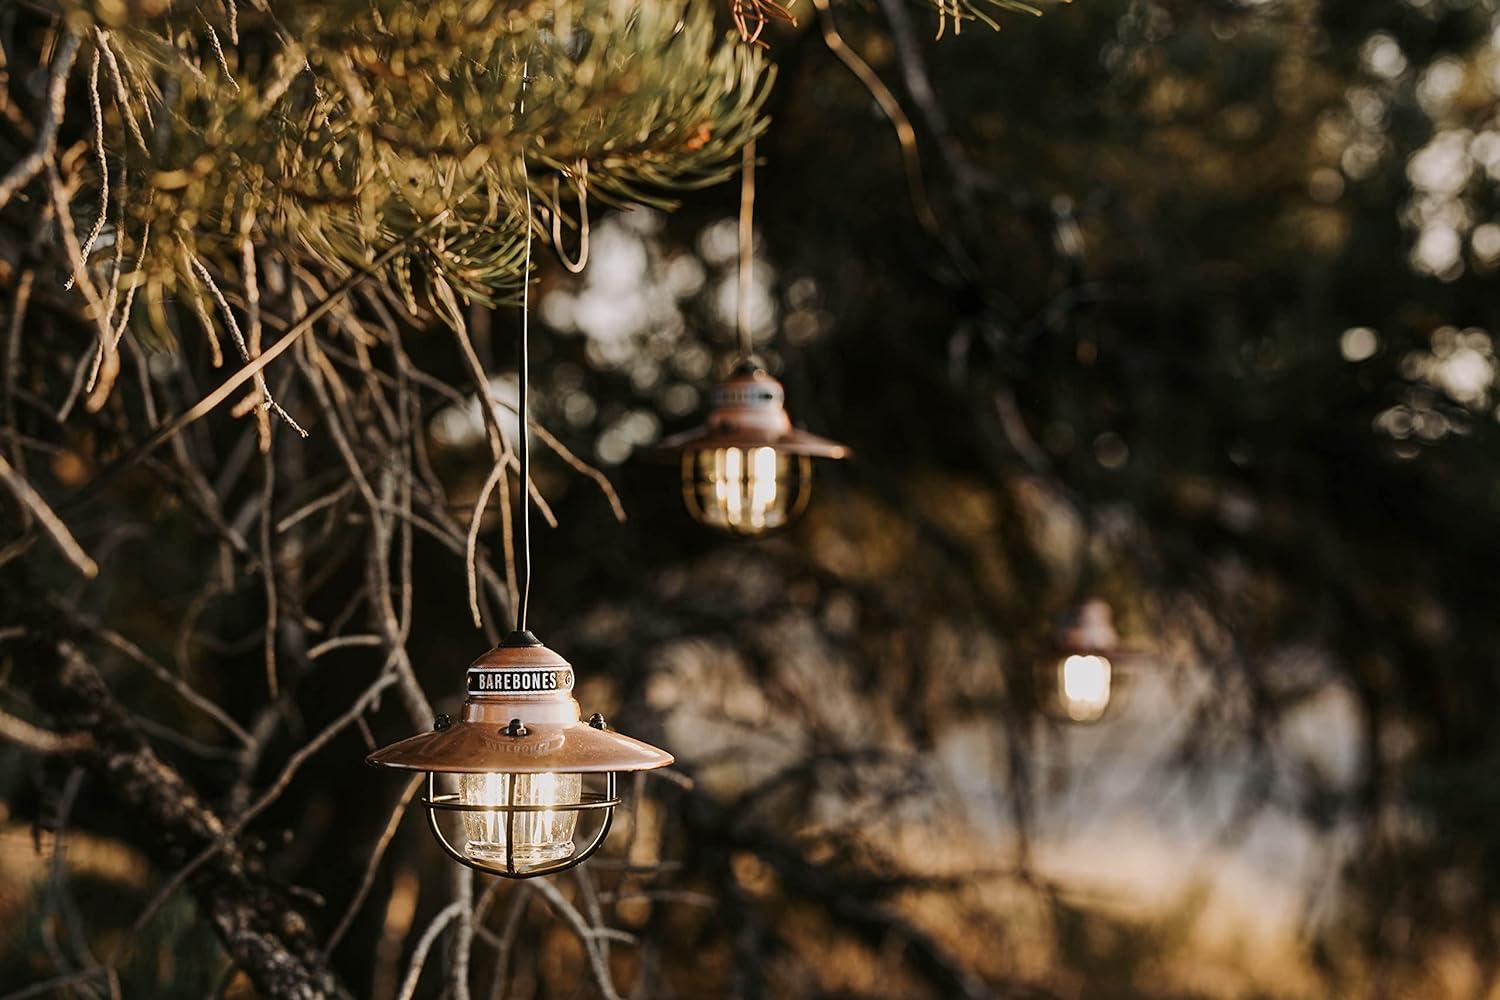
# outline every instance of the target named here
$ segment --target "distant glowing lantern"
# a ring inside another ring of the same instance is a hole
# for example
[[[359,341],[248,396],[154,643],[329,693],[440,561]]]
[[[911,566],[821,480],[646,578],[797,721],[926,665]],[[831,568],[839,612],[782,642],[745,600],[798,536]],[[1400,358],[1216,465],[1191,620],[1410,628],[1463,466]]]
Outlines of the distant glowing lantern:
[[[1090,599],[1077,608],[1060,632],[1054,655],[1048,659],[1041,681],[1050,707],[1055,714],[1069,721],[1081,723],[1095,722],[1102,718],[1109,708],[1117,686],[1117,669],[1111,658],[1119,648],[1118,635],[1113,624],[1111,607],[1101,599]]]
[[[1113,666],[1108,658],[1099,654],[1074,654],[1064,657],[1057,666],[1058,701],[1062,710],[1070,720],[1078,722],[1093,722],[1103,716],[1110,704]]]
[[[732,534],[753,537],[787,525],[799,515],[810,500],[813,458],[844,459],[851,454],[846,446],[794,428],[784,405],[784,387],[755,361],[746,358],[712,393],[710,413],[704,425],[661,442],[659,452],[680,456],[683,498],[691,515],[703,525]]]
[[[598,850],[607,836],[617,804],[616,774],[665,767],[674,761],[669,753],[608,729],[598,713],[582,722],[578,702],[571,696],[575,675],[569,663],[526,631],[515,632],[467,668],[467,699],[457,722],[440,714],[432,731],[405,739],[369,754],[368,764],[427,773],[427,791],[423,800],[435,838],[452,858],[474,869],[511,879],[553,874],[577,866]],[[583,815],[592,827],[580,844],[577,834]]]

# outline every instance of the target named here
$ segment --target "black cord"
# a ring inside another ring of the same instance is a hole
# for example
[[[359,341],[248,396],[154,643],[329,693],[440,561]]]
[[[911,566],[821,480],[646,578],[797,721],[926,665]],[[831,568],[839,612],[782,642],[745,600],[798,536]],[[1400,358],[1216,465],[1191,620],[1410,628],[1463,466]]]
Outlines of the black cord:
[[[519,532],[520,536],[518,566],[518,597],[516,611],[516,631],[527,631],[527,616],[531,575],[530,528],[529,419],[529,295],[531,280],[532,220],[532,200],[524,149],[521,160],[521,170],[525,195],[525,247],[521,325],[518,349],[518,371],[519,475],[521,487]],[[524,111],[525,92],[529,81],[529,57],[523,68],[520,109]]]
[[[519,474],[522,491],[520,506],[518,580],[517,629],[523,631],[527,630],[527,615],[531,574],[530,529],[529,425],[528,408],[529,384],[529,309],[531,226],[530,196],[528,187],[526,225],[528,226],[524,276],[522,320],[518,353]]]

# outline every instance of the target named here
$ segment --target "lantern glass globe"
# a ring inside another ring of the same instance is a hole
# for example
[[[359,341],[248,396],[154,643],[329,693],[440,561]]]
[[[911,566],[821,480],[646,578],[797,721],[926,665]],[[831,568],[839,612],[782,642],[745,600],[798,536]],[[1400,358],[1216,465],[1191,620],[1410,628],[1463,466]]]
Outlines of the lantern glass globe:
[[[769,446],[753,447],[723,447],[690,452],[684,455],[684,477],[689,509],[700,523],[729,533],[745,535],[761,534],[782,527],[793,518],[805,499],[811,476],[810,464]]]
[[[565,859],[573,854],[578,811],[574,809],[518,809],[512,812],[510,807],[570,806],[581,802],[582,782],[581,774],[544,772],[535,774],[463,773],[459,781],[459,802],[466,806],[496,806],[493,810],[464,811],[463,824],[466,840],[462,849],[471,859],[507,863],[507,841],[514,839],[509,860],[519,867],[531,867]]]
[[[1075,722],[1090,722],[1099,720],[1109,707],[1111,697],[1113,666],[1107,657],[1096,653],[1068,655],[1057,665],[1057,695],[1059,707],[1067,718]]]

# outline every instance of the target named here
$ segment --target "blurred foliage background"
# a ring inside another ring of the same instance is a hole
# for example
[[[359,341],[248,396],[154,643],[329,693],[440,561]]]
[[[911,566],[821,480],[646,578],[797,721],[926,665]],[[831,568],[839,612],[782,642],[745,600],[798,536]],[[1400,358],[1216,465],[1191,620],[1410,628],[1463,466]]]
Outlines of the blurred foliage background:
[[[736,191],[731,183],[683,193],[677,209],[594,205],[589,266],[577,277],[541,252],[532,329],[536,418],[619,490],[623,523],[591,480],[547,454],[535,472],[559,526],[537,528],[532,628],[578,667],[583,707],[677,753],[684,782],[646,779],[600,858],[555,889],[620,939],[581,938],[539,889],[483,885],[469,980],[479,996],[593,996],[600,953],[621,996],[1478,997],[1496,993],[1500,875],[1494,706],[1500,699],[1495,275],[1500,266],[1500,14],[1481,0],[1086,0],[936,39],[933,10],[882,0],[772,24],[755,223],[753,333],[801,425],[852,444],[854,461],[819,466],[811,509],[781,536],[735,543],[701,532],[683,513],[674,470],[643,459],[652,442],[695,421],[733,346]],[[3,566],[12,634],[33,627],[20,587],[94,624],[84,644],[154,750],[229,817],[362,689],[386,653],[360,644],[307,655],[343,624],[366,633],[365,517],[335,443],[326,388],[290,358],[267,379],[310,438],[280,428],[263,466],[246,423],[215,412],[192,428],[191,445],[225,520],[248,538],[334,490],[345,494],[278,536],[280,694],[266,701],[266,588],[258,572],[230,573],[202,508],[163,488],[180,457],[128,473],[67,519],[102,568],[86,583],[42,543]],[[131,926],[166,875],[139,820],[107,796],[108,776],[54,755],[1,750],[0,983],[17,989],[97,962],[129,937],[118,971],[124,996],[252,995],[190,893],[175,894],[142,927]],[[367,895],[328,960],[344,988],[358,996],[395,997],[420,933],[453,898],[454,881],[415,809],[369,866],[404,789],[359,763],[367,748],[413,728],[390,696],[310,758],[240,838],[246,856],[324,942],[372,872]],[[461,534],[493,461],[483,411],[451,334],[430,316],[400,338],[415,366],[457,390],[422,397],[413,426]],[[418,530],[411,544],[410,666],[437,710],[456,710],[462,669],[490,640],[469,621],[463,554]],[[1041,711],[1061,620],[1088,596],[1109,601],[1129,650],[1110,715],[1084,728]],[[111,408],[70,425],[20,418],[38,490],[63,498],[143,433],[108,423]],[[135,373],[190,402],[215,381],[200,343],[149,342],[125,362],[116,403],[139,413]],[[59,311],[27,320],[28,387],[59,400],[92,333]],[[517,309],[472,300],[463,317],[495,398],[514,401]],[[920,184],[877,101],[825,45],[826,17],[889,85],[914,125]],[[142,668],[142,656],[187,679],[261,740],[253,760]],[[33,699],[13,652],[0,708],[61,732],[72,727]],[[453,996],[452,958],[437,949],[415,991]],[[503,550],[502,510],[492,505],[479,537],[492,556]],[[16,506],[5,506],[2,543],[23,534]],[[105,980],[83,978],[61,988],[103,996]],[[20,250],[3,277],[14,300]]]

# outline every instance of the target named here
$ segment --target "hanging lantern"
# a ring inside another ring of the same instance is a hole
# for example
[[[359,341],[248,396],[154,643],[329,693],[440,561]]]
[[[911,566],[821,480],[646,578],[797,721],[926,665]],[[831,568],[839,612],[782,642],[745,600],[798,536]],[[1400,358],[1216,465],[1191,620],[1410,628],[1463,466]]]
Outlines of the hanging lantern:
[[[1114,625],[1110,606],[1101,599],[1090,599],[1075,609],[1060,632],[1054,653],[1045,664],[1040,682],[1050,710],[1058,716],[1071,722],[1088,723],[1100,720],[1109,709],[1118,685],[1117,668],[1111,657],[1118,651],[1119,641]]]
[[[749,309],[752,279],[755,143],[752,139],[742,150],[742,178],[738,233],[738,285],[735,320],[740,360],[728,378],[711,390],[709,415],[704,425],[663,441],[655,451],[680,459],[683,498],[693,519],[716,530],[742,536],[758,536],[782,527],[798,517],[811,498],[812,458],[843,459],[852,452],[844,445],[795,429],[785,408],[783,386],[754,358]]]
[[[702,524],[727,533],[746,536],[761,535],[788,524],[800,514],[810,500],[813,458],[845,459],[852,453],[846,446],[794,428],[784,406],[784,387],[753,359],[746,359],[712,391],[710,412],[704,425],[661,442],[659,452],[680,456],[683,498],[690,514]]]
[[[514,632],[467,668],[467,697],[457,722],[439,714],[433,730],[381,748],[367,756],[368,764],[428,774],[423,802],[432,830],[444,850],[458,862],[483,872],[510,878],[526,878],[557,873],[577,866],[599,849],[608,833],[617,804],[617,774],[666,767],[674,758],[665,751],[609,730],[600,714],[581,722],[579,705],[573,697],[574,671],[568,662],[525,630]]]
[[[521,485],[518,521],[516,628],[497,646],[471,664],[467,672],[467,695],[459,720],[437,715],[433,729],[370,753],[367,764],[427,773],[424,804],[432,831],[445,851],[460,864],[506,878],[526,878],[558,873],[578,865],[597,851],[607,837],[617,805],[617,774],[665,767],[673,762],[672,754],[608,729],[598,713],[581,722],[571,665],[527,630],[531,572],[530,527],[529,313],[531,227],[527,228],[517,365],[518,477]],[[527,187],[527,218],[531,208]]]

